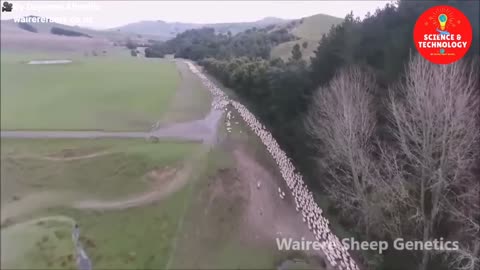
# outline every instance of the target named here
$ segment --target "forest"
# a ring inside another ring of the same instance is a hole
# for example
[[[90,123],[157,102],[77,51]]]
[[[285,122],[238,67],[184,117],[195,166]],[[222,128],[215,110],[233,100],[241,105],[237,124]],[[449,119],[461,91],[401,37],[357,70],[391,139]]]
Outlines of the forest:
[[[362,19],[349,14],[342,23],[333,27],[320,41],[313,57],[308,61],[303,60],[298,43],[293,49],[288,61],[270,58],[269,52],[274,44],[296,39],[286,31],[254,29],[234,35],[218,35],[211,29],[189,30],[164,43],[157,44],[147,49],[152,57],[173,53],[177,57],[198,61],[210,74],[229,88],[263,121],[295,163],[319,198],[327,197],[330,203],[327,212],[336,217],[341,225],[360,240],[393,240],[399,237],[411,240],[427,241],[439,238],[460,241],[460,250],[436,252],[427,250],[415,252],[390,250],[382,255],[365,252],[354,254],[361,264],[370,269],[403,269],[436,270],[451,269],[474,270],[480,268],[480,205],[479,201],[480,151],[478,58],[479,54],[479,1],[409,1],[403,0],[380,9]],[[461,10],[470,20],[474,33],[472,45],[464,60],[449,65],[433,65],[417,55],[412,33],[416,21],[420,14],[430,7],[446,3]]]
[[[199,60],[208,57],[213,57],[217,59],[229,59],[242,56],[254,58],[259,57],[264,59],[268,58],[272,47],[280,43],[296,39],[296,38],[285,29],[271,31],[270,27],[260,29],[254,28],[233,35],[229,32],[226,34],[216,34],[214,28],[207,28],[188,30],[167,41],[154,44],[145,51],[147,57],[162,57],[167,54],[175,54],[175,57],[195,60]]]

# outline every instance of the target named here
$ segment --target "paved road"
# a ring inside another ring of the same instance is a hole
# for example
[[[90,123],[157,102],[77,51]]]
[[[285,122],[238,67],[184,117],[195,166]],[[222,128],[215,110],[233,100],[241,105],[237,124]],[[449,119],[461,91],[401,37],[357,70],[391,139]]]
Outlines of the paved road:
[[[220,111],[212,109],[209,113],[204,119],[198,120],[182,123],[178,123],[161,127],[149,133],[149,136],[154,136],[160,138],[173,138],[189,140],[197,140],[206,142],[211,140],[212,136],[216,135],[218,123],[222,116],[223,111]]]
[[[0,136],[3,138],[73,138],[77,139],[94,138],[148,138],[152,136],[164,139],[177,139],[199,141],[206,141],[211,140],[212,134],[216,133],[216,128],[219,120],[221,119],[222,111],[212,110],[204,119],[181,123],[178,123],[159,127],[158,129],[147,132],[114,132],[92,131],[27,131],[0,131]]]
[[[143,138],[149,133],[141,132],[112,132],[90,131],[1,131],[0,133],[2,138],[79,138],[99,138],[103,137],[118,138]]]

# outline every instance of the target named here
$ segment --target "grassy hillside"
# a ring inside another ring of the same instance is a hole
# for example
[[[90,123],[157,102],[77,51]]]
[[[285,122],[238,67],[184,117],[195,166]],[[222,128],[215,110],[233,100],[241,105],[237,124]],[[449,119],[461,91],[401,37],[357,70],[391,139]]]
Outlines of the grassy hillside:
[[[292,30],[293,34],[301,38],[313,40],[319,40],[323,34],[328,32],[333,25],[341,23],[343,19],[323,14],[318,14],[308,17],[304,18],[300,20],[301,23]]]
[[[271,52],[271,56],[274,57],[279,57],[285,60],[286,60],[291,56],[291,52],[295,44],[299,44],[302,52],[303,59],[308,60],[310,59],[310,57],[314,56],[314,52],[318,45],[319,40],[302,39],[298,39],[300,40],[291,41],[280,44],[273,48]],[[307,47],[303,49],[302,44],[307,41]]]
[[[39,34],[40,33],[50,34],[51,28],[56,27],[61,28],[67,30],[79,32],[93,37],[99,38],[103,38],[107,39],[111,41],[122,41],[128,38],[137,39],[142,39],[140,38],[149,39],[158,39],[158,37],[154,35],[150,35],[146,34],[145,36],[139,35],[137,34],[141,34],[133,31],[100,30],[91,29],[87,27],[73,26],[66,25],[53,22],[48,22],[44,23],[38,22],[26,22],[37,29]],[[19,27],[18,23],[17,23],[12,20],[2,20],[2,30],[4,26],[10,27],[13,26]],[[28,16],[24,18],[30,17],[37,18],[42,18],[37,16]]]
[[[319,14],[304,18],[294,21],[283,26],[287,30],[300,39],[296,41],[292,41],[280,44],[271,50],[271,57],[275,58],[278,57],[287,60],[290,56],[294,45],[298,43],[301,47],[303,58],[308,61],[312,55],[313,56],[315,50],[323,34],[327,33],[333,25],[341,23],[343,19],[323,14]],[[305,42],[309,43],[305,49],[301,46]]]
[[[144,21],[128,24],[117,28],[111,29],[114,32],[130,32],[145,35],[155,35],[161,39],[166,40],[173,38],[178,34],[191,29],[197,29],[205,27],[214,28],[217,33],[225,33],[230,32],[234,34],[241,32],[254,27],[260,28],[272,25],[283,24],[289,22],[289,20],[271,17],[267,17],[257,21],[249,22],[227,23],[201,24],[191,23],[171,22],[171,23],[159,20],[157,21]]]
[[[98,36],[92,36],[92,38],[84,37],[73,37],[54,35],[50,33],[50,28],[54,25],[47,23],[27,24],[35,29],[36,33],[22,29],[19,25],[12,20],[1,20],[1,46],[2,52],[7,51],[69,51],[94,50],[101,51],[110,46],[110,42],[106,38]]]
[[[179,33],[191,29],[199,28],[201,26],[198,24],[182,23],[169,23],[159,20],[157,21],[142,21],[129,24],[119,27],[111,29],[112,32],[121,33],[129,33],[127,32],[137,33],[141,35],[153,35],[157,36],[161,40],[167,40],[174,37]]]
[[[83,27],[65,25],[52,22],[31,22],[23,23],[23,26],[13,20],[1,20],[1,46],[2,50],[39,51],[87,51],[93,50],[102,51],[109,47],[114,43],[125,43],[126,39],[130,39],[144,43],[151,39],[156,40],[160,40],[159,36],[149,35],[140,35],[136,33],[104,30],[96,30]],[[58,28],[63,30],[72,31],[86,35],[82,37],[55,35],[51,33],[52,28]],[[40,18],[35,16],[28,16],[33,17]]]

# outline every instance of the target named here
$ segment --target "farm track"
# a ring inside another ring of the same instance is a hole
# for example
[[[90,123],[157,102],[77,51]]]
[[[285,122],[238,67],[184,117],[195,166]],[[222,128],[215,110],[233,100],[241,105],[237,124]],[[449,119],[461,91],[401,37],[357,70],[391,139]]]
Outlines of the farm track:
[[[181,170],[177,171],[173,170],[157,180],[158,184],[154,184],[151,191],[120,200],[109,201],[97,200],[87,200],[74,203],[73,207],[78,209],[89,210],[121,210],[146,205],[162,199],[171,194],[181,189],[188,181],[193,169],[192,164],[188,164]]]

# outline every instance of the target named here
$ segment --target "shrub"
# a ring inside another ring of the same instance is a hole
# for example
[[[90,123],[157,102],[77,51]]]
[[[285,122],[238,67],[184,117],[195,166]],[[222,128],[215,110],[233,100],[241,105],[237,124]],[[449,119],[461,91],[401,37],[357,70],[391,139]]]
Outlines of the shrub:
[[[18,23],[18,26],[22,29],[30,32],[37,33],[38,31],[35,27],[27,23],[23,23],[22,22]]]
[[[88,35],[83,33],[71,30],[69,30],[57,27],[52,27],[51,29],[51,33],[57,35],[69,36],[78,37],[84,36],[85,37],[91,38],[92,37]]]

